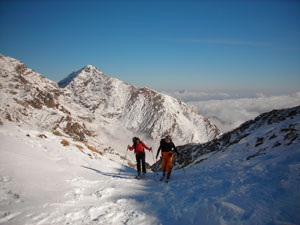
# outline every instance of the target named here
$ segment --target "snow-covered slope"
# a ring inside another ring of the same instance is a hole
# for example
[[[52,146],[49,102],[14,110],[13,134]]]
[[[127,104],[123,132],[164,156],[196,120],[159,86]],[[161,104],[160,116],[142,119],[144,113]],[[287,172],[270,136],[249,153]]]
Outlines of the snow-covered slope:
[[[92,131],[86,128],[86,125],[80,117],[86,116],[85,112],[71,102],[70,93],[66,90],[60,89],[56,83],[47,79],[26,66],[18,60],[0,55],[0,92],[1,96],[0,105],[0,118],[16,122],[20,124],[26,124],[51,131],[59,131],[72,136],[93,136]]]
[[[77,225],[94,224],[113,225],[117,224],[170,225],[190,224],[237,225],[270,224],[299,224],[300,194],[299,196],[300,184],[299,174],[300,170],[299,108],[286,110],[272,116],[262,117],[255,122],[249,122],[240,132],[246,131],[250,134],[239,141],[232,135],[223,151],[211,152],[201,156],[204,160],[200,163],[193,161],[189,168],[174,171],[168,184],[158,181],[159,177],[152,173],[148,173],[145,180],[134,180],[135,170],[125,166],[119,175],[121,164],[115,163],[96,153],[92,153],[85,145],[70,138],[57,136],[50,132],[41,132],[5,121],[0,127],[0,224],[23,225],[49,225],[72,224]],[[265,150],[257,153],[258,147]],[[266,133],[266,137],[262,143],[261,139]],[[181,152],[188,150],[180,148]],[[91,159],[89,154],[96,159]]]
[[[64,137],[57,136],[49,132],[41,132],[25,127],[19,127],[13,123],[5,122],[0,128],[0,139],[1,143],[0,154],[0,224],[29,225],[42,224],[47,225],[54,224],[58,225],[65,224],[123,224],[127,220],[131,224],[149,224],[157,220],[141,210],[137,201],[128,197],[134,187],[136,193],[142,193],[142,188],[131,179],[124,181],[128,177],[128,173],[133,173],[133,169],[128,167],[123,168],[122,175],[118,175],[122,164],[111,161],[92,151],[83,143]]]
[[[182,174],[186,173],[190,178],[185,184],[186,193],[182,195],[184,200],[175,205],[185,210],[186,224],[300,224],[300,218],[299,214],[300,204],[300,106],[294,108],[272,111],[261,115],[254,119],[243,124],[238,128],[208,143],[195,145],[187,145],[179,147],[183,160],[175,159],[175,169],[186,168],[181,170]],[[188,206],[182,207],[183,202],[191,202]],[[178,184],[178,188],[183,186]]]
[[[219,135],[219,130],[205,118],[197,113],[192,107],[174,98],[154,91],[146,88],[137,88],[129,84],[112,77],[107,76],[97,68],[89,65],[76,72],[73,73],[63,80],[59,82],[60,86],[72,92],[74,101],[95,114],[97,124],[104,125],[100,129],[105,130],[113,136],[122,128],[145,137],[158,140],[164,135],[169,134],[173,136],[177,144],[180,144],[193,142],[202,143],[213,139]]]
[[[203,144],[192,144],[179,147],[180,150],[183,154],[183,160],[174,162],[180,167],[187,166],[191,167],[208,159],[218,153],[224,153],[222,157],[229,151],[236,148],[238,152],[244,156],[246,161],[250,161],[257,158],[259,159],[264,155],[268,156],[274,152],[281,152],[284,154],[289,154],[288,149],[292,148],[299,143],[300,137],[299,133],[300,123],[300,106],[288,109],[276,110],[262,114],[254,119],[246,122],[232,131],[226,133],[214,140]]]

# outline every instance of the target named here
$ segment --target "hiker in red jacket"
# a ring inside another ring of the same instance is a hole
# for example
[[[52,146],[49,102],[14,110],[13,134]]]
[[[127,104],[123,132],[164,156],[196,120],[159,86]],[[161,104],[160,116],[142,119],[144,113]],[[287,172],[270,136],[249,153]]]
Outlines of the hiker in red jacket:
[[[147,174],[146,173],[145,157],[145,153],[144,148],[149,149],[147,150],[152,151],[152,148],[147,147],[138,137],[134,137],[133,140],[133,145],[131,146],[128,145],[128,148],[130,151],[135,150],[137,164],[137,168],[138,176],[140,176],[141,166],[141,160],[142,162],[142,167],[143,175]]]

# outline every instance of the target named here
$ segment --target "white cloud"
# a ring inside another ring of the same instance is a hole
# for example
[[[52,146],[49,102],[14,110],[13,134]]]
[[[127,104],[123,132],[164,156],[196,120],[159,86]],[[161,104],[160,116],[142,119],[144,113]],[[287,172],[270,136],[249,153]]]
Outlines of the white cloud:
[[[185,102],[195,101],[208,100],[217,99],[221,99],[230,98],[230,95],[227,93],[221,92],[217,93],[201,92],[197,91],[181,90],[175,90],[177,91],[173,91],[165,92],[165,93],[172,96]]]
[[[209,118],[220,130],[224,132],[228,131],[237,127],[242,123],[246,121],[254,118],[260,114],[266,112],[270,111],[274,109],[279,109],[292,107],[300,105],[300,92],[293,94],[289,95],[271,96],[266,96],[262,94],[258,94],[257,97],[249,98],[229,99],[213,100],[197,101],[193,101],[187,102],[196,108],[199,113]]]

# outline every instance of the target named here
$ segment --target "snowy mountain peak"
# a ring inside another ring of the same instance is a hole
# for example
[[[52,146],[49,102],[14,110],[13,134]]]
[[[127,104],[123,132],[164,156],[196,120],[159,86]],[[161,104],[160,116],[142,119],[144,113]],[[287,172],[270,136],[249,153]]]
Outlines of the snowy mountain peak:
[[[120,127],[125,129],[125,133],[137,134],[152,139],[158,139],[167,134],[173,135],[177,139],[177,143],[196,142],[205,142],[214,138],[220,134],[220,131],[205,118],[197,113],[192,107],[174,98],[146,88],[137,88],[116,78],[104,75],[101,71],[91,66],[87,66],[84,68],[71,74],[59,83],[60,87],[65,88],[73,93],[72,97],[75,102],[94,114],[98,121],[99,126],[104,125],[100,130],[105,130],[113,136],[120,132]]]
[[[80,70],[81,72],[83,71],[87,73],[91,73],[96,72],[97,74],[101,74],[104,75],[104,73],[96,67],[92,65],[87,65]]]
[[[86,65],[84,68],[94,69],[98,69],[98,68],[92,65]]]
[[[63,88],[69,85],[70,83],[79,82],[83,81],[85,84],[86,86],[88,80],[96,79],[103,79],[105,76],[103,72],[96,67],[91,65],[88,65],[84,67],[77,71],[72,72],[72,73],[58,83],[59,86]],[[76,81],[77,80],[79,81]]]

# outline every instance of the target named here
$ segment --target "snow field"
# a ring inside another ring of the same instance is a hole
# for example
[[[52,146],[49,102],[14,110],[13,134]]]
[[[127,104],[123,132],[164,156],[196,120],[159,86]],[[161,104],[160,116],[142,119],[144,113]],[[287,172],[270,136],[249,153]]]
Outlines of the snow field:
[[[70,146],[64,147],[61,143],[62,137],[56,136],[50,133],[21,128],[11,123],[5,123],[0,129],[1,152],[0,165],[0,224],[37,224],[42,225],[57,224],[118,224],[156,224],[168,225],[191,224],[228,225],[277,224],[299,224],[300,194],[300,181],[299,177],[300,167],[300,143],[272,148],[275,139],[271,139],[259,146],[266,149],[266,154],[257,155],[249,160],[245,159],[256,151],[255,144],[258,137],[266,133],[275,131],[265,127],[261,128],[238,143],[229,147],[225,152],[209,153],[202,158],[210,158],[190,168],[174,171],[168,184],[159,181],[155,181],[153,173],[148,173],[145,180],[137,180],[133,178],[136,173],[133,169],[125,166],[119,176],[120,165],[101,156],[91,158],[79,150],[70,139],[65,138],[70,142]],[[44,134],[48,138],[39,138],[38,134]],[[283,124],[279,123],[276,128],[280,129]],[[147,157],[151,156],[146,151]]]
[[[0,223],[7,224],[153,224],[156,220],[139,209],[141,207],[139,203],[129,197],[132,193],[139,194],[143,193],[143,189],[138,180],[133,179],[134,170],[123,166],[123,173],[119,175],[120,164],[101,157],[94,161],[73,146],[64,147],[61,143],[62,138],[47,132],[42,133],[48,138],[37,137],[41,132],[21,129],[13,124],[9,123],[0,128],[1,145],[0,174]],[[66,139],[72,144],[72,140],[65,138]]]

